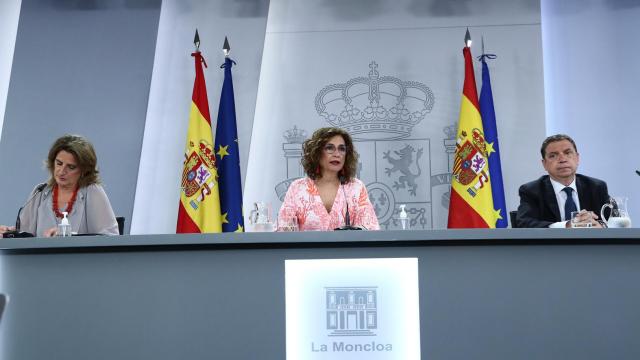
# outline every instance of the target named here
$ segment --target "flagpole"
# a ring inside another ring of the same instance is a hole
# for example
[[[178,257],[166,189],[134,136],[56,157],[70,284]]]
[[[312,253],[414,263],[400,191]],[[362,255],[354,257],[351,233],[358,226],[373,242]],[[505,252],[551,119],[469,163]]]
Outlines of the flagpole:
[[[469,48],[471,47],[472,42],[470,34],[468,27],[467,27],[465,35],[465,46]]]
[[[225,39],[223,47],[223,52],[225,56],[225,58],[228,58],[230,55],[230,47],[227,36],[225,36]]]

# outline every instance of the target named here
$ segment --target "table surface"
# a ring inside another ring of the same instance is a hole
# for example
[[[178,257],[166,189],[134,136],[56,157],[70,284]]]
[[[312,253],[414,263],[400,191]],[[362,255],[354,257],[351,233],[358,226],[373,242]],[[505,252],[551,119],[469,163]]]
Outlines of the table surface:
[[[356,231],[310,232],[235,233],[203,234],[178,234],[103,236],[85,236],[42,238],[0,239],[0,250],[12,250],[82,248],[86,250],[90,248],[152,247],[195,246],[230,248],[275,247],[320,246],[364,246],[374,243],[393,243],[397,245],[447,245],[472,244],[483,245],[526,244],[539,243],[543,244],[556,243],[566,244],[577,243],[609,243],[613,241],[625,243],[640,243],[640,228],[628,229],[458,229],[434,230]]]

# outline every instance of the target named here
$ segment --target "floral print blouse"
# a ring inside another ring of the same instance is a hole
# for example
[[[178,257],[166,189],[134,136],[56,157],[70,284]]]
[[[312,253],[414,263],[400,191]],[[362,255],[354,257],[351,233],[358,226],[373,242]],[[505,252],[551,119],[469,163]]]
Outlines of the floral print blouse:
[[[305,177],[291,182],[278,215],[278,231],[283,231],[288,224],[297,223],[299,231],[331,231],[338,227],[345,225],[346,204],[348,203],[350,222],[352,226],[357,226],[369,230],[379,230],[380,228],[374,209],[369,199],[367,189],[362,181],[355,179],[339,187],[330,212],[327,211],[322,201],[315,183],[312,179]]]

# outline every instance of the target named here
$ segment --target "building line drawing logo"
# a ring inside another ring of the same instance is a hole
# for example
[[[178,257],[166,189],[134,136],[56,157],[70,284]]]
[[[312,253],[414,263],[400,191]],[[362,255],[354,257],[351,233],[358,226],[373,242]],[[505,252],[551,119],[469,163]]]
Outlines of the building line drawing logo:
[[[364,287],[325,287],[326,313],[326,328],[328,332],[328,336],[376,336],[376,331],[378,328],[378,306],[377,287],[373,286],[368,286]]]

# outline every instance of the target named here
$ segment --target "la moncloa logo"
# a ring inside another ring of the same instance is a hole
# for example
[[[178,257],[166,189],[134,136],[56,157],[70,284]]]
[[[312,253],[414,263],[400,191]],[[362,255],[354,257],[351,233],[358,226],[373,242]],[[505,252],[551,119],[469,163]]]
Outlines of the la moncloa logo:
[[[375,336],[378,325],[377,287],[325,287],[326,307],[326,328],[329,332],[328,336]]]

